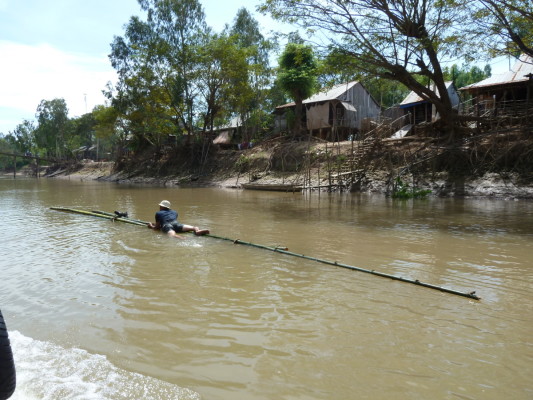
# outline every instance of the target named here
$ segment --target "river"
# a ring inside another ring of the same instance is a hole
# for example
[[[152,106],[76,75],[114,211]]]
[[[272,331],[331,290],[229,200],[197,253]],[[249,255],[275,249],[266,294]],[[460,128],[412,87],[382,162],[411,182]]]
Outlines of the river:
[[[0,178],[0,211],[4,225],[0,245],[0,307],[8,327],[17,370],[17,389],[12,399],[201,399],[205,400],[440,399],[533,399],[533,201],[519,201],[432,198],[425,200],[398,201],[380,196],[352,194],[302,194],[198,188],[169,188],[49,179],[14,179]],[[146,228],[87,216],[53,211],[49,207],[69,207],[87,210],[127,211],[131,217],[152,221],[159,201],[169,199],[183,222],[209,228],[216,235],[274,247],[279,246],[296,253],[416,280],[462,292],[476,291],[479,301],[377,276],[214,238],[189,235],[181,241]]]

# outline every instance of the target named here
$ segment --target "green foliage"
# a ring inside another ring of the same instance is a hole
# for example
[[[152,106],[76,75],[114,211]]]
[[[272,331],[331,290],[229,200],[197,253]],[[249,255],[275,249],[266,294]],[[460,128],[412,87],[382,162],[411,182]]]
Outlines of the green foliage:
[[[246,156],[242,153],[237,160],[235,164],[236,169],[240,172],[244,172],[248,169],[251,164],[251,158]]]
[[[446,67],[444,70],[444,75],[446,80],[454,82],[456,87],[459,88],[478,82],[491,76],[491,69],[490,65],[486,65],[483,70],[476,66],[469,67],[468,65],[464,66],[460,68],[455,64],[450,67]]]
[[[35,143],[35,128],[33,122],[25,120],[17,126],[14,131],[10,132],[6,137],[6,139],[12,146],[14,151],[19,153],[34,152],[37,150]]]
[[[336,166],[339,167],[347,160],[347,156],[343,154],[339,155],[337,155],[335,161]]]
[[[94,142],[95,128],[97,123],[95,117],[93,113],[87,113],[79,117],[70,119],[69,121],[70,129],[70,136],[77,139],[71,141],[72,145],[71,144],[70,148],[76,148],[74,143],[80,143],[77,147],[84,146],[91,146]]]
[[[236,45],[245,52],[248,65],[248,90],[238,96],[238,101],[234,103],[234,108],[230,114],[239,114],[243,125],[242,133],[245,140],[250,140],[255,137],[259,137],[266,129],[265,124],[272,119],[270,113],[273,108],[281,103],[271,104],[271,83],[272,69],[269,61],[270,53],[276,45],[271,41],[266,39],[259,31],[259,24],[245,8],[240,8],[229,33],[236,41]]]
[[[317,62],[313,51],[310,46],[293,43],[288,43],[279,59],[279,67],[277,79],[279,85],[296,103],[295,111],[294,130],[294,134],[299,134],[301,129],[302,101],[315,92],[317,85]]]
[[[477,51],[482,51],[487,53],[491,56],[497,56],[504,55],[518,58],[523,53],[527,54],[533,57],[533,2],[530,0],[477,0],[469,5],[470,12],[472,18],[470,24],[465,26],[465,31],[473,34],[476,38]]]
[[[239,46],[238,36],[213,35],[206,38],[205,46],[201,50],[202,69],[199,76],[201,84],[200,89],[204,99],[202,106],[204,120],[203,124],[204,130],[212,130],[215,118],[222,114],[231,115],[233,110],[244,110],[252,101],[254,94],[250,84],[250,65],[247,59],[249,54],[248,49]]]
[[[287,126],[292,127],[290,126],[294,126],[296,119],[295,113],[293,109],[287,109],[285,112],[285,118],[287,122]]]
[[[37,109],[37,119],[38,125],[35,131],[35,142],[37,147],[45,150],[47,156],[55,156],[59,158],[66,154],[66,141],[68,133],[68,109],[64,99],[54,99],[52,100],[42,100]]]
[[[410,187],[407,183],[403,182],[399,177],[397,177],[395,183],[391,197],[397,199],[426,198],[431,192],[431,190],[418,189],[414,187]]]
[[[15,151],[14,144],[7,138],[11,135],[4,136],[0,135],[0,152],[11,153]],[[13,157],[0,154],[0,170],[4,170],[9,167],[10,169],[13,165]]]
[[[311,46],[293,43],[288,43],[279,59],[279,65],[278,80],[281,86],[292,99],[296,101],[305,99],[313,94],[317,87],[317,69],[318,65]]]
[[[117,110],[124,121],[123,128],[128,133],[139,138],[138,142],[157,145],[169,134],[194,133],[196,105],[198,99],[199,73],[201,69],[199,50],[203,45],[202,41],[207,31],[204,14],[201,4],[196,0],[175,0],[171,1],[149,0],[139,0],[142,9],[147,12],[147,21],[142,21],[137,17],[132,17],[126,28],[125,37],[115,37],[110,57],[112,65],[119,73],[119,83],[107,92],[113,107]]]
[[[119,114],[115,108],[111,106],[98,105],[92,110],[93,117],[96,123],[94,127],[95,135],[98,138],[109,138],[113,136],[116,132],[116,125],[118,122],[118,118]]]
[[[221,34],[215,33],[205,25],[205,18],[201,4],[198,0],[140,0],[141,8],[147,12],[146,22],[134,16],[128,24],[123,37],[116,37],[112,44],[111,61],[119,76],[119,82],[107,91],[111,104],[118,114],[117,118],[126,134],[133,136],[136,143],[158,145],[170,134],[186,134],[187,139],[214,128],[219,121],[227,121],[237,115],[246,124],[265,107],[267,88],[270,82],[269,52],[273,45],[261,35],[257,23],[244,7],[239,10],[232,27],[227,26]],[[256,118],[252,130],[258,132],[262,127]]]

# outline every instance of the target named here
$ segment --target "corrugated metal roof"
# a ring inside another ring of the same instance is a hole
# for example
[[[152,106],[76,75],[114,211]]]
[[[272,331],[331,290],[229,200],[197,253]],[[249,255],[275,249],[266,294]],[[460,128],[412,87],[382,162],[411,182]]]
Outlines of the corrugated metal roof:
[[[409,105],[416,105],[413,103],[422,103],[427,102],[429,101],[425,99],[413,91],[412,90],[400,104],[400,107],[403,108],[402,106]],[[445,83],[447,89],[448,89],[453,85],[453,81],[448,81],[446,82]],[[431,88],[432,91],[436,93],[435,85],[433,84]]]
[[[333,100],[337,99],[342,100],[343,94],[345,93],[358,83],[357,81],[352,81],[352,82],[340,84],[324,90],[318,93],[303,101],[304,104],[318,102]]]
[[[460,90],[466,90],[484,87],[496,86],[519,82],[527,81],[528,77],[525,76],[533,73],[533,57],[523,54],[515,63],[511,71],[506,72],[502,74],[497,74],[481,81],[461,88]]]
[[[230,144],[231,142],[230,133],[227,131],[223,131],[213,140],[213,144]]]
[[[324,90],[304,100],[303,104],[315,103],[320,102],[334,100],[344,100],[343,95],[354,86],[359,82],[356,81],[340,84]],[[295,105],[294,101],[286,104],[276,107],[278,109],[282,108],[291,107]]]

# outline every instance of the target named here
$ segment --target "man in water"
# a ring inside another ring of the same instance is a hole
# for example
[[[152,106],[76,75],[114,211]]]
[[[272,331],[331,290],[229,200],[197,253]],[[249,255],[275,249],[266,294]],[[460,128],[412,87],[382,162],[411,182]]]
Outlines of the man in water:
[[[183,239],[184,238],[176,233],[193,231],[197,235],[202,235],[209,234],[209,230],[205,229],[199,229],[198,227],[189,225],[181,224],[177,221],[178,213],[174,210],[170,210],[171,204],[168,200],[164,200],[159,203],[160,210],[155,214],[155,224],[149,222],[147,226],[151,229],[161,230],[169,236]]]

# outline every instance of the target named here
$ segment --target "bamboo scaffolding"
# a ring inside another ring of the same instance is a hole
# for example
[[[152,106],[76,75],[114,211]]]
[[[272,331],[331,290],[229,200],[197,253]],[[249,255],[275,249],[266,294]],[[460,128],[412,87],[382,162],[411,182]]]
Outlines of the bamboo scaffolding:
[[[326,260],[289,251],[288,248],[279,246],[274,247],[248,242],[238,239],[233,239],[212,234],[205,235],[206,236],[225,241],[229,241],[235,244],[245,245],[305,259],[325,264],[360,272],[362,272],[389,279],[412,284],[435,290],[476,300],[481,300],[474,292],[462,292],[431,284],[422,282],[417,279],[410,279],[363,268],[340,263],[337,261]],[[52,210],[79,214],[97,217],[110,220],[128,223],[140,226],[146,226],[149,222],[125,217],[119,217],[115,214],[102,211],[87,211],[69,208],[57,207],[51,207]]]

